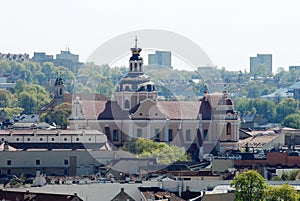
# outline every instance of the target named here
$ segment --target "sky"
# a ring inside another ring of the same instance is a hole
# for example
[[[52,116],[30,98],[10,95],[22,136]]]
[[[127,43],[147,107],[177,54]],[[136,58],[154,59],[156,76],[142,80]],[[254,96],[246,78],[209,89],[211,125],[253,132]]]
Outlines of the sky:
[[[225,67],[230,70],[249,70],[249,57],[267,53],[273,54],[273,73],[277,67],[283,67],[287,70],[290,65],[300,65],[300,2],[293,0],[282,1],[276,0],[188,0],[184,1],[172,0],[154,0],[150,1],[136,0],[50,0],[9,0],[0,0],[0,53],[28,53],[33,56],[33,51],[56,55],[68,45],[72,53],[79,54],[80,60],[84,62],[95,49],[107,41],[121,34],[132,31],[143,29],[161,29],[175,32],[189,38],[201,47],[208,55],[214,64],[219,67]]]

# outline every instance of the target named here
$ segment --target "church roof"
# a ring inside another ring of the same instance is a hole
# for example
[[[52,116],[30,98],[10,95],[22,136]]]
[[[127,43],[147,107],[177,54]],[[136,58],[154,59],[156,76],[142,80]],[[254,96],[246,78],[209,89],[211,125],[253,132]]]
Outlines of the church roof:
[[[124,119],[122,120],[129,119],[129,111],[122,111],[122,110],[116,101],[81,101],[82,105],[83,112],[85,116],[85,119],[119,120]],[[198,117],[200,107],[201,103],[200,101],[157,101],[157,106],[160,111],[166,114],[167,118],[176,120],[187,119],[197,119]]]
[[[161,111],[162,112],[166,114],[168,119],[174,119],[178,120],[185,119],[197,119],[199,114],[199,111],[201,103],[200,101],[157,101],[157,105],[158,107]]]

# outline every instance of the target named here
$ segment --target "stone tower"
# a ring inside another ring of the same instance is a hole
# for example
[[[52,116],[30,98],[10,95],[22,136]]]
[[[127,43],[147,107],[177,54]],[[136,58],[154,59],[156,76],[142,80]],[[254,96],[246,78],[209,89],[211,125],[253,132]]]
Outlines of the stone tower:
[[[143,58],[139,55],[142,49],[137,47],[137,37],[135,40],[135,47],[131,48],[132,55],[129,60],[129,72],[121,80],[117,85],[116,90],[114,93],[114,98],[118,103],[122,110],[130,110],[142,101],[146,99],[150,99],[156,101],[157,96],[157,92],[155,88],[154,83],[150,81],[149,76],[145,75],[143,71]]]

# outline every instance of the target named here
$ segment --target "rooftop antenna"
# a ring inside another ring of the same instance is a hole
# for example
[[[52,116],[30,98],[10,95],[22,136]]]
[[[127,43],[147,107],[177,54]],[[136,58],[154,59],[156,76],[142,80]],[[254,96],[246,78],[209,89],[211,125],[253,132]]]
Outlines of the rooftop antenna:
[[[137,36],[135,36],[135,48],[137,48]]]
[[[67,43],[66,46],[66,51],[69,51],[69,43]]]

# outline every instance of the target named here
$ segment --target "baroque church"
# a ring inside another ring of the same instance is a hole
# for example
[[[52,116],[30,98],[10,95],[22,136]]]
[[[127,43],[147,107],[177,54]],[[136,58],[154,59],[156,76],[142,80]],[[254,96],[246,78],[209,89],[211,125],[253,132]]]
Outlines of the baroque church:
[[[239,137],[239,117],[234,108],[233,102],[228,96],[227,92],[209,94],[206,90],[202,99],[198,101],[165,101],[157,100],[158,95],[155,85],[143,71],[143,59],[140,55],[142,49],[137,47],[137,42],[135,47],[131,48],[132,55],[129,60],[129,72],[121,80],[117,85],[113,100],[97,99],[81,99],[80,96],[73,95],[71,125],[71,129],[96,129],[106,134],[111,143],[117,147],[121,146],[126,142],[132,141],[137,138],[144,138],[151,139],[158,142],[163,142],[184,147],[194,159],[202,159],[204,153],[218,152],[221,153],[230,150],[236,150]]]

